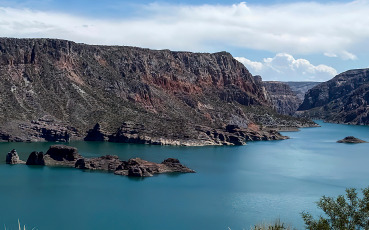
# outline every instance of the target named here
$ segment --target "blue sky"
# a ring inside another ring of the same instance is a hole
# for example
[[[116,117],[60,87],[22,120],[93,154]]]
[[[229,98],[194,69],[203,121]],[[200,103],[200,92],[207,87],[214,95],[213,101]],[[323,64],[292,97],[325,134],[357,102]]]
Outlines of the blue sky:
[[[367,68],[369,57],[369,16],[369,0],[343,1],[308,1],[250,0],[245,2],[221,0],[217,1],[204,0],[170,1],[155,1],[145,0],[139,1],[119,0],[44,0],[34,1],[16,0],[10,1],[0,0],[0,37],[47,37],[65,39],[91,44],[138,46],[155,49],[165,49],[204,52],[228,51],[248,68],[253,75],[260,74],[264,80],[303,81],[323,81],[328,80],[338,73],[355,68]]]

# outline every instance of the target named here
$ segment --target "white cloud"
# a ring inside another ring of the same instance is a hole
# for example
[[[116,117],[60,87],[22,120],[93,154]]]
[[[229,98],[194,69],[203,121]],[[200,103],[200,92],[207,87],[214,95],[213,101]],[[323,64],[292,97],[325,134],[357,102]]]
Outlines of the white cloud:
[[[356,60],[357,58],[358,57],[354,54],[346,51],[342,51],[338,54],[337,54],[333,52],[325,52],[324,55],[328,57],[332,57],[337,58],[335,57],[340,57],[344,60]]]
[[[334,53],[330,52],[325,52],[324,55],[328,57],[338,57],[338,55]]]
[[[292,55],[284,53],[278,53],[275,57],[271,58],[266,58],[261,62],[255,62],[250,60],[243,57],[236,57],[236,59],[245,65],[253,75],[261,75],[264,80],[292,81],[326,81],[337,75],[337,71],[333,68],[329,66],[323,65],[319,65],[315,66],[305,59],[295,59]]]
[[[341,57],[345,60],[356,60],[357,58],[357,56],[351,53],[346,51],[342,51]]]
[[[348,3],[328,3],[306,2],[290,3],[271,5],[249,5],[242,3],[231,5],[208,5],[196,6],[152,4],[141,7],[141,18],[135,17],[111,20],[73,16],[65,13],[45,12],[22,9],[0,7],[0,36],[17,37],[46,37],[63,38],[85,43],[102,44],[128,45],[161,49],[167,48],[175,50],[207,51],[223,50],[230,46],[241,48],[264,50],[276,53],[285,52],[292,54],[323,54],[327,56],[353,60],[357,56],[351,52],[357,51],[368,52],[369,48],[367,44],[369,37],[369,31],[367,27],[369,23],[369,0],[358,0]]]
[[[243,57],[236,57],[234,58],[238,60],[238,61],[242,63],[248,68],[256,72],[260,72],[262,71],[264,67],[263,63],[259,62],[255,62],[250,60]]]

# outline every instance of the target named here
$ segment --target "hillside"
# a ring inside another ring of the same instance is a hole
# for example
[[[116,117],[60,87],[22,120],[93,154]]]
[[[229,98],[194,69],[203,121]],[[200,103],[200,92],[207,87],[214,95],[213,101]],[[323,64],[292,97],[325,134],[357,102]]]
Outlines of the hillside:
[[[305,97],[304,101],[299,108],[299,114],[310,117],[322,119],[330,122],[351,124],[364,125],[369,125],[369,111],[368,107],[369,97],[369,69],[359,69],[355,70],[350,70],[340,74],[328,81],[320,84],[309,90]]]
[[[0,38],[0,68],[1,82],[0,139],[7,141],[63,141],[84,139],[156,144],[202,145],[213,144],[241,144],[248,140],[284,139],[281,135],[273,131],[262,130],[260,125],[269,126],[307,126],[313,125],[310,121],[286,118],[269,109],[270,102],[261,83],[255,80],[246,68],[228,53],[224,52],[211,54],[207,53],[174,52],[167,50],[152,50],[133,47],[111,46],[98,46],[79,44],[69,41],[53,39],[24,39]]]

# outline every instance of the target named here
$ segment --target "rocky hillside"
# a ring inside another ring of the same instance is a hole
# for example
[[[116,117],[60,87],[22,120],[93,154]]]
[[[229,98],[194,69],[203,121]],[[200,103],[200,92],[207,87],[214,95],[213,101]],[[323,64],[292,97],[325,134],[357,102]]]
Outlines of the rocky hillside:
[[[67,141],[71,139],[104,140],[140,143],[194,145],[219,144],[241,144],[248,140],[284,139],[280,134],[262,129],[260,125],[279,125],[304,126],[313,124],[304,120],[288,119],[266,109],[271,106],[261,82],[255,80],[245,67],[226,52],[210,54],[206,53],[174,52],[167,50],[152,50],[133,47],[85,45],[63,40],[49,39],[22,39],[0,38],[0,73],[1,77],[0,139],[8,141]],[[255,111],[269,118],[265,119],[255,118]]]
[[[287,83],[275,81],[264,81],[263,84],[268,92],[273,105],[277,111],[278,112],[282,114],[289,115],[293,115],[302,102],[297,96],[291,89],[289,85]]]
[[[356,70],[350,70],[340,74],[328,81],[320,84],[309,90],[305,97],[304,101],[298,109],[300,114],[311,117],[323,119],[330,122],[364,125],[369,125],[369,108],[368,110],[369,102],[369,69],[358,69]]]
[[[291,90],[294,92],[301,102],[302,103],[305,97],[306,92],[317,85],[323,82],[285,82],[286,84],[290,86]]]

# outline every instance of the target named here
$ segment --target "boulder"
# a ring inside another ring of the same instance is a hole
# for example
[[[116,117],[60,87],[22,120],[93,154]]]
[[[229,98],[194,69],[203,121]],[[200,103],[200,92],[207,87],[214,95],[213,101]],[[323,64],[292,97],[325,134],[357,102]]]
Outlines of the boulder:
[[[19,159],[18,153],[17,153],[15,149],[12,150],[7,154],[6,159],[6,163],[9,164],[24,164],[25,162]]]
[[[39,152],[35,151],[30,154],[26,163],[26,165],[45,165],[44,156],[43,152]]]

